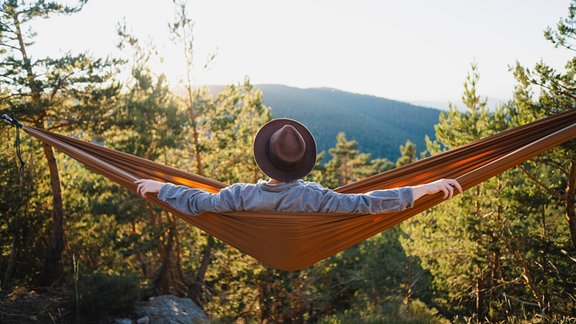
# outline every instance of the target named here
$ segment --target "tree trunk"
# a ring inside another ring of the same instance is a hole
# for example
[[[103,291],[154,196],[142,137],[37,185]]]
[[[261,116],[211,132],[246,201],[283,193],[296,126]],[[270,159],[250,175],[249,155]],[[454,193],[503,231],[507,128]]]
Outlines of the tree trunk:
[[[272,303],[268,302],[271,294],[271,287],[274,281],[273,279],[272,270],[266,268],[259,276],[258,284],[258,288],[259,294],[258,293],[260,316],[260,323],[274,323],[274,316],[275,314]]]
[[[492,309],[494,301],[497,299],[497,286],[499,282],[500,262],[500,250],[494,252],[492,256],[492,265],[489,291],[489,295],[488,308]],[[494,321],[489,312],[488,316],[490,321]]]
[[[412,291],[411,286],[412,288],[411,275],[411,266],[412,256],[408,256],[406,259],[406,275],[405,290],[405,294],[403,302],[405,305],[409,305],[411,300],[411,295]]]
[[[16,268],[17,259],[21,249],[22,241],[22,233],[20,225],[20,211],[22,206],[28,203],[28,195],[25,200],[21,201],[20,205],[15,209],[15,215],[13,224],[10,221],[10,217],[7,217],[6,222],[7,227],[13,235],[10,254],[2,282],[0,288],[4,290],[11,288],[11,283],[14,272]],[[30,173],[30,169],[26,169],[26,177],[21,171],[19,178],[19,189],[18,193],[20,197],[24,197],[23,190],[23,184],[30,185],[30,180],[32,177]]]
[[[484,287],[483,283],[484,279],[484,273],[480,270],[477,274],[475,281],[475,291],[476,301],[475,307],[478,318],[480,318],[483,312],[483,306],[484,300],[483,291]],[[480,201],[481,185],[476,186],[476,194],[475,201],[476,217],[481,217],[482,213]],[[478,251],[476,251],[475,255],[479,255]]]
[[[48,165],[50,176],[50,185],[52,193],[53,202],[52,219],[52,230],[49,244],[46,253],[42,271],[41,271],[38,282],[39,286],[50,286],[61,274],[63,269],[62,260],[62,253],[64,249],[64,231],[63,226],[64,220],[63,204],[60,179],[57,162],[55,158],[54,152],[49,145],[43,143],[43,148]]]
[[[11,246],[11,250],[8,262],[4,276],[1,286],[2,290],[7,290],[11,287],[11,283],[16,263],[18,251],[19,251],[19,232],[17,228],[13,237]]]
[[[136,253],[136,258],[138,261],[142,274],[143,277],[148,278],[151,274],[150,268],[145,257],[144,253],[140,250],[139,249]],[[139,231],[136,228],[136,222],[133,221],[130,223],[131,227],[132,235],[139,235]],[[152,221],[149,217],[149,222],[152,223]]]
[[[482,318],[481,317],[483,311],[482,306],[482,290],[480,281],[482,280],[480,276],[479,278],[476,278],[475,287],[475,293],[476,299],[475,303],[476,313],[478,318]]]
[[[185,295],[185,288],[186,286],[184,276],[181,269],[179,243],[177,236],[176,220],[171,218],[168,219],[169,225],[168,232],[166,235],[166,242],[164,245],[160,245],[160,256],[161,262],[159,270],[154,281],[156,287],[162,294],[173,294],[181,297]]]
[[[47,161],[50,174],[50,183],[53,199],[52,222],[52,233],[42,269],[37,283],[41,286],[47,286],[53,283],[56,278],[62,273],[62,254],[64,247],[63,214],[63,206],[60,181],[57,163],[52,148],[43,142],[44,153]],[[30,86],[31,101],[32,105],[40,113],[44,108],[41,102],[41,98],[43,90],[36,81],[36,75],[33,70],[31,61],[28,56],[26,49],[27,45],[20,27],[20,19],[19,14],[14,14],[13,19],[15,31],[14,32],[18,40],[19,47],[17,50],[21,53],[22,57],[23,68],[26,72],[26,84]],[[35,122],[37,127],[42,127],[42,121],[46,117],[45,112],[42,112]]]
[[[202,297],[202,293],[204,285],[204,278],[209,265],[210,265],[212,253],[212,250],[215,244],[215,240],[213,236],[208,235],[208,241],[205,251],[204,249],[202,260],[196,276],[193,281],[189,288],[188,293],[188,297],[192,299],[196,304],[202,308],[203,302]]]
[[[522,276],[526,285],[531,292],[533,296],[537,302],[542,311],[546,310],[545,309],[545,300],[544,296],[539,293],[537,286],[530,272],[527,262],[521,257],[519,252],[515,250],[515,255],[517,260],[519,261],[522,268],[522,272],[523,272]]]
[[[576,160],[572,160],[571,168],[570,169],[570,173],[568,176],[568,182],[566,192],[566,216],[568,223],[572,244],[576,249],[576,209],[575,211],[576,203]]]
[[[195,303],[201,307],[203,303],[201,297],[202,289],[204,285],[204,280],[206,272],[211,260],[212,254],[212,250],[215,244],[214,238],[208,233],[208,241],[206,249],[204,250],[202,260],[200,266],[196,275],[188,290],[188,297],[192,299]],[[197,174],[204,177],[204,172],[200,146],[199,139],[199,133],[196,127],[196,119],[197,115],[194,106],[193,93],[189,82],[188,88],[189,117],[192,122],[192,129],[194,152]]]

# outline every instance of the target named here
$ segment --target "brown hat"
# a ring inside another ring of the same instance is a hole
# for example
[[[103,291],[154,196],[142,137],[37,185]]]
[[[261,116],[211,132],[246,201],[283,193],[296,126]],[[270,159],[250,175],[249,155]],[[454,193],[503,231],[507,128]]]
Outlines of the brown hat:
[[[273,179],[284,181],[293,181],[304,177],[313,169],[316,162],[316,144],[314,138],[308,129],[303,125],[295,120],[282,118],[283,119],[275,119],[262,126],[255,136],[254,143],[254,157],[257,164],[264,174]]]

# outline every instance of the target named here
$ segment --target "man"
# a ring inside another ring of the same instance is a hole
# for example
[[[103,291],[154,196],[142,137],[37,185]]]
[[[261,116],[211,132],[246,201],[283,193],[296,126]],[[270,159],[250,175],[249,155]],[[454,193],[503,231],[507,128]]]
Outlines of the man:
[[[314,168],[316,160],[316,143],[311,133],[305,126],[294,120],[288,119],[275,119],[262,126],[255,138],[253,147],[255,160],[259,168],[270,178],[268,181],[262,180],[255,184],[240,183],[229,186],[214,194],[199,189],[165,183],[147,179],[140,179],[136,181],[138,193],[143,197],[150,193],[157,193],[159,198],[182,212],[192,215],[198,215],[205,212],[214,212],[219,213],[240,211],[323,213],[370,214],[400,211],[413,206],[415,201],[425,195],[443,192],[445,200],[453,197],[455,189],[462,193],[461,185],[455,179],[444,179],[421,185],[374,191],[362,194],[342,194],[325,188],[316,183],[301,180]]]

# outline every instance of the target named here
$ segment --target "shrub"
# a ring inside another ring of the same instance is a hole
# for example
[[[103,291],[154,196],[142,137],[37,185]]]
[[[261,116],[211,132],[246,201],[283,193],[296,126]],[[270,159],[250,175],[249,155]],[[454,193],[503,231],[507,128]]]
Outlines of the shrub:
[[[126,276],[108,275],[98,273],[89,275],[79,276],[77,281],[73,282],[70,290],[71,294],[70,299],[77,313],[84,315],[95,316],[93,315],[102,316],[118,314],[130,311],[142,296],[143,290],[139,285],[137,276],[131,275]]]
[[[381,304],[378,308],[372,306],[355,309],[322,318],[318,323],[325,324],[356,323],[375,323],[414,324],[421,324],[436,323],[440,324],[449,323],[449,321],[438,314],[434,308],[430,308],[424,303],[418,300],[413,300],[408,306],[402,303],[401,299],[393,298]]]

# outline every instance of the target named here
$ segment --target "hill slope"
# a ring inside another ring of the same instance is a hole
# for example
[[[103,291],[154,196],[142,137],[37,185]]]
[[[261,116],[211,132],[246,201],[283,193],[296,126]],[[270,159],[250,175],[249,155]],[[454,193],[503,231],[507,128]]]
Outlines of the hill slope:
[[[406,103],[372,96],[355,94],[328,88],[315,88],[303,89],[279,85],[262,84],[254,86],[262,91],[264,104],[271,107],[274,118],[286,117],[295,119],[305,124],[315,136],[318,147],[318,152],[325,151],[335,146],[337,133],[345,132],[347,140],[356,140],[359,144],[359,151],[366,153],[371,153],[373,158],[387,158],[394,162],[400,155],[399,147],[404,144],[408,139],[417,145],[418,153],[426,149],[424,139],[426,135],[434,138],[434,125],[438,123],[440,110],[418,106]]]

